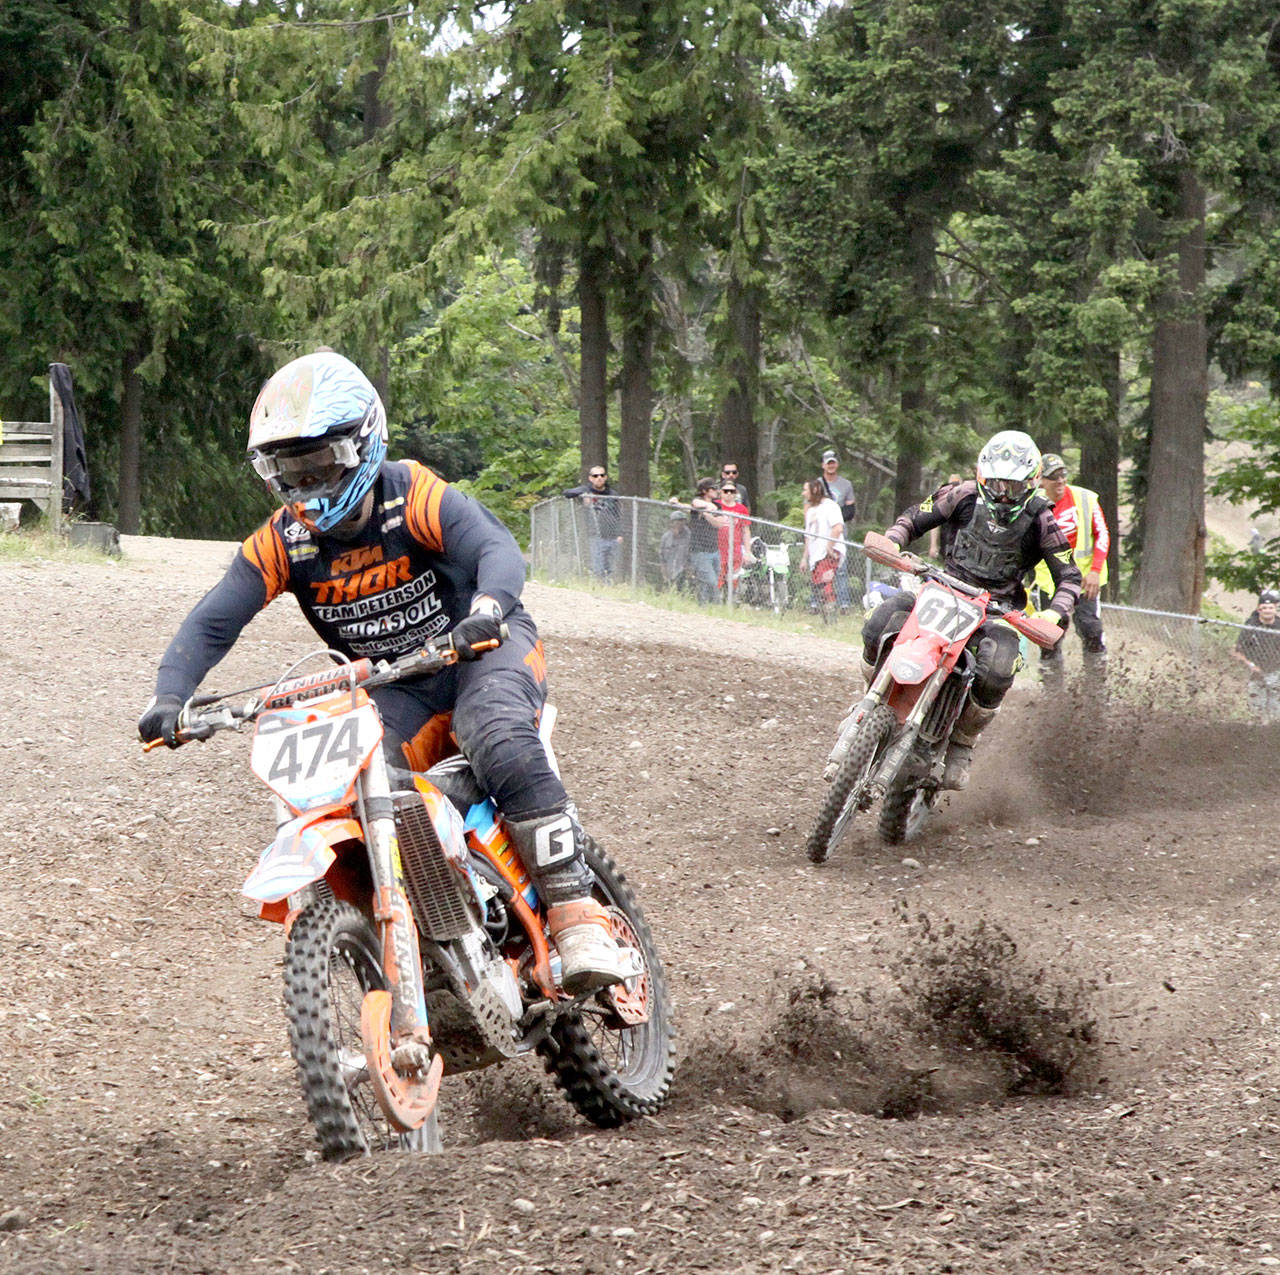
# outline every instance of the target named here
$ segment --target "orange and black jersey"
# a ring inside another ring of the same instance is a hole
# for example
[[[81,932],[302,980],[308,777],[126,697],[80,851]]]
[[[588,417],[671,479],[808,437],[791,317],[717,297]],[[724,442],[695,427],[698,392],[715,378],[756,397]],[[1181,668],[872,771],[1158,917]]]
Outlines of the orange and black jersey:
[[[161,660],[156,693],[189,697],[207,673],[226,653],[255,614],[281,593],[293,592],[311,626],[327,645],[352,657],[392,658],[420,647],[467,615],[475,592],[496,598],[506,615],[517,609],[524,580],[524,560],[513,537],[492,513],[417,462],[384,462],[376,483],[374,512],[362,532],[349,541],[312,533],[283,508],[244,542],[224,577],[189,614]]]

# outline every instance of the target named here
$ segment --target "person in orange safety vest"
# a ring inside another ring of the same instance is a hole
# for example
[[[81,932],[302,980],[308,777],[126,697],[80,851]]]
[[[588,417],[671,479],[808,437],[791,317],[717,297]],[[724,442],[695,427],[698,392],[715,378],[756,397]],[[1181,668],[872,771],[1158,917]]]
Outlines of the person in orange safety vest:
[[[1066,463],[1060,455],[1045,452],[1040,480],[1042,491],[1053,506],[1053,514],[1071,547],[1073,558],[1083,577],[1081,595],[1073,614],[1073,623],[1082,641],[1086,675],[1102,679],[1106,668],[1106,647],[1100,610],[1100,589],[1108,582],[1107,561],[1110,543],[1110,532],[1096,493],[1084,487],[1068,484]],[[1063,656],[1061,642],[1053,651],[1041,650],[1041,679],[1049,683],[1060,683],[1063,675]],[[1051,590],[1053,584],[1042,562],[1036,572],[1036,586]]]

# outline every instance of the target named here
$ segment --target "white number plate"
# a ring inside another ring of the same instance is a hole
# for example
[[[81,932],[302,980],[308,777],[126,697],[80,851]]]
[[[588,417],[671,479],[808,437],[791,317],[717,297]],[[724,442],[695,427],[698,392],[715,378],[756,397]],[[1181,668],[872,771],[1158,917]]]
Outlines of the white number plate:
[[[255,774],[291,807],[300,812],[320,805],[341,803],[384,735],[380,719],[373,705],[366,704],[357,709],[337,715],[323,714],[304,707],[285,709],[265,714],[259,719],[251,750],[251,767]]]
[[[939,635],[950,644],[966,637],[979,627],[985,618],[985,610],[973,603],[936,584],[928,583],[920,591],[914,609],[914,618],[919,629]]]

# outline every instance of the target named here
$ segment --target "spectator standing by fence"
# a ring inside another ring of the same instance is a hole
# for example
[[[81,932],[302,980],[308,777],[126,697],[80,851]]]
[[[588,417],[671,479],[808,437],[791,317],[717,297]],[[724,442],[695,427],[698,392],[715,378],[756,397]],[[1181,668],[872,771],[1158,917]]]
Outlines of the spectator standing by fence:
[[[691,541],[689,515],[681,509],[671,511],[668,529],[662,536],[659,547],[659,556],[663,580],[665,588],[683,591],[687,588],[686,581],[690,567],[691,553]]]
[[[690,559],[696,583],[698,600],[706,604],[716,599],[719,568],[719,547],[718,532],[724,521],[719,512],[720,507],[717,499],[718,485],[716,480],[709,477],[699,480],[691,505],[690,528]]]
[[[592,573],[603,582],[612,582],[622,541],[621,527],[622,515],[621,505],[602,465],[591,466],[588,475],[588,483],[566,490],[563,494],[567,499],[580,500],[585,511]]]
[[[1060,455],[1045,452],[1042,459],[1041,490],[1053,507],[1054,517],[1072,549],[1072,556],[1083,577],[1081,595],[1073,614],[1073,624],[1082,641],[1086,676],[1093,679],[1105,678],[1106,648],[1100,609],[1100,588],[1106,584],[1110,533],[1096,493],[1084,487],[1068,484],[1066,463]],[[1041,649],[1040,671],[1042,680],[1051,685],[1061,685],[1064,663],[1060,642],[1053,651]],[[1053,583],[1046,563],[1042,561],[1036,567],[1035,583],[1045,598],[1053,593]]]
[[[731,570],[735,579],[742,565],[750,530],[749,508],[740,500],[736,482],[726,481],[721,485],[719,505],[723,520],[718,533],[720,564],[719,585],[722,589],[727,586]]]
[[[1267,588],[1260,593],[1255,611],[1249,616],[1239,634],[1233,656],[1249,669],[1247,700],[1250,712],[1260,722],[1280,721],[1280,623],[1276,620],[1280,609],[1280,592]]]
[[[731,485],[736,487],[738,502],[750,511],[750,502],[748,492],[740,480],[738,463],[731,461],[727,461],[722,464],[720,472],[720,486]]]
[[[805,526],[805,541],[800,564],[809,571],[811,586],[811,610],[818,611],[838,605],[838,583],[846,554],[843,519],[838,504],[828,495],[825,481],[820,478],[807,481],[804,488]]]
[[[823,454],[821,479],[826,496],[832,500],[839,510],[845,535],[849,533],[856,518],[856,502],[851,481],[839,474],[839,456],[834,450],[828,449]],[[851,605],[851,591],[848,578],[848,555],[844,554],[835,579],[836,601],[841,610],[847,611]]]

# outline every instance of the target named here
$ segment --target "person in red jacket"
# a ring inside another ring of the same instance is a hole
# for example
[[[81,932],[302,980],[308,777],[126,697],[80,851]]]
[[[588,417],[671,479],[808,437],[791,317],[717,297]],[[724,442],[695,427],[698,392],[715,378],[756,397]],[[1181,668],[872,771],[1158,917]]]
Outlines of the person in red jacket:
[[[327,349],[292,361],[267,380],[250,415],[249,451],[254,467],[284,506],[242,544],[226,573],[184,620],[161,660],[153,698],[137,723],[141,739],[179,746],[178,721],[183,705],[257,612],[280,594],[293,593],[307,621],[327,646],[350,658],[394,659],[449,631],[461,662],[437,676],[391,684],[371,691],[384,725],[384,750],[393,768],[423,770],[457,745],[503,813],[517,848],[548,908],[548,922],[562,962],[562,985],[574,995],[621,980],[626,972],[605,911],[592,896],[594,877],[582,854],[585,835],[535,725],[546,696],[546,665],[535,624],[519,601],[526,573],[519,546],[495,515],[418,463],[388,461],[386,415],[378,393],[356,364]],[[472,644],[502,641],[483,655]]]
[[[718,504],[721,515],[736,515],[724,518],[718,530],[718,543],[720,558],[719,587],[725,590],[731,570],[735,580],[743,564],[743,560],[750,534],[749,508],[740,500],[736,482],[730,480],[722,482]]]

